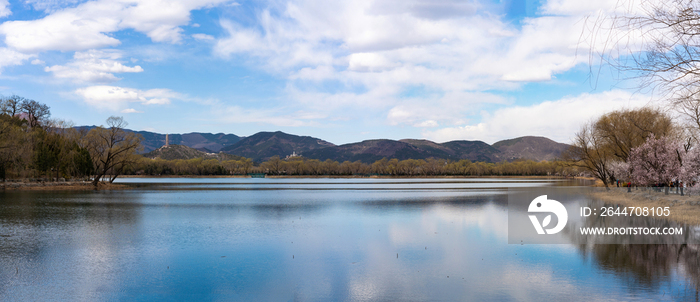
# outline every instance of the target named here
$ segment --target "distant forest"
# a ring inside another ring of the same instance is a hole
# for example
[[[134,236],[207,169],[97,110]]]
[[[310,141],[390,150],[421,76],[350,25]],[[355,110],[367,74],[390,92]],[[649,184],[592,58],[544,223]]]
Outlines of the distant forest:
[[[342,162],[329,160],[323,161],[298,157],[282,159],[276,156],[268,160],[256,165],[251,159],[243,158],[236,160],[222,160],[215,158],[202,158],[169,160],[159,159],[142,158],[125,170],[123,174],[138,175],[245,175],[253,173],[261,173],[272,175],[349,176],[353,175],[362,176],[377,175],[390,176],[439,176],[443,175],[458,176],[571,176],[580,174],[580,170],[563,161],[547,161],[537,162],[530,160],[518,160],[511,162],[489,163],[464,160],[454,161],[432,158],[425,160],[414,160],[383,159],[370,164],[363,163],[359,161],[352,162],[348,161]]]

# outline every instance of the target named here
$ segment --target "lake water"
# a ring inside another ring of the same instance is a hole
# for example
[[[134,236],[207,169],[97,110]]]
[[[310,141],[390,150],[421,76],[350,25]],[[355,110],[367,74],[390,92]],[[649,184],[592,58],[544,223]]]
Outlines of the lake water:
[[[73,301],[125,300],[130,301],[217,300],[232,301],[426,301],[483,300],[514,301],[697,300],[700,277],[700,257],[696,246],[676,245],[650,245],[508,244],[507,192],[518,188],[559,187],[577,192],[576,183],[549,180],[483,179],[296,179],[205,178],[137,179],[118,179],[131,189],[112,191],[0,192],[0,301],[68,300]]]

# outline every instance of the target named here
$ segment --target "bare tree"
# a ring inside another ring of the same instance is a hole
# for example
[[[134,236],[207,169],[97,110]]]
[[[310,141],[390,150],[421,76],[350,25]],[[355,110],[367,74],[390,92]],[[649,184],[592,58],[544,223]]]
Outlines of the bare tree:
[[[0,113],[8,115],[12,117],[19,113],[21,109],[21,104],[24,102],[25,98],[16,95],[12,95],[9,97],[3,98],[0,102]]]
[[[32,127],[40,126],[46,123],[51,114],[50,113],[49,106],[30,99],[24,99],[21,104],[21,110],[27,114],[27,118],[29,122],[29,126]]]
[[[590,171],[596,178],[600,179],[607,189],[614,178],[611,162],[613,154],[610,149],[605,147],[605,143],[599,131],[590,123],[583,126],[581,130],[576,134],[572,146],[563,157],[573,163],[573,165]]]
[[[593,20],[591,26],[586,27],[582,37],[591,47],[591,59],[596,57],[622,71],[632,72],[636,78],[642,80],[642,86],[660,90],[666,93],[685,95],[687,91],[695,91],[700,83],[698,76],[700,69],[697,63],[700,58],[700,3],[696,0],[669,0],[665,1],[645,0],[618,0],[613,10],[599,10],[596,16],[589,16],[588,20]]]
[[[618,0],[613,13],[599,11],[599,15],[589,17],[588,20],[594,20],[581,37],[591,45],[591,58],[597,58],[622,72],[626,79],[638,80],[638,89],[653,92],[667,100],[666,105],[680,114],[696,143],[700,137],[700,1],[696,0]]]
[[[272,174],[276,175],[280,175],[285,169],[285,162],[280,159],[279,156],[274,156],[264,163],[264,168],[268,171],[266,172]]]
[[[84,144],[88,150],[93,161],[95,169],[95,173],[93,181],[93,185],[97,186],[102,178],[109,172],[116,173],[120,173],[127,164],[133,160],[133,154],[140,149],[141,136],[131,132],[127,132],[123,129],[129,124],[121,117],[112,116],[107,119],[108,128],[98,127],[94,128],[87,133]],[[110,183],[115,180],[117,174],[110,178]]]

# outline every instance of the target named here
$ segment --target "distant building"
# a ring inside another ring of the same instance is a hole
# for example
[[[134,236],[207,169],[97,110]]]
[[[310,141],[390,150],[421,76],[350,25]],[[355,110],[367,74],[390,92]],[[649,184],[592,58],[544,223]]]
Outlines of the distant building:
[[[291,155],[287,155],[285,158],[285,160],[288,160],[296,157],[300,157],[301,156],[300,154],[296,154],[294,150],[293,153]]]
[[[170,135],[166,134],[165,139],[165,147],[168,147],[169,145],[169,136]]]

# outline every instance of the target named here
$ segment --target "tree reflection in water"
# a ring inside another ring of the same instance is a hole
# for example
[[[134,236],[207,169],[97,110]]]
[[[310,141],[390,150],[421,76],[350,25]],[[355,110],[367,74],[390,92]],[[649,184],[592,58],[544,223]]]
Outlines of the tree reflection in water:
[[[599,244],[595,245],[580,245],[580,250],[585,258],[592,258],[594,264],[606,271],[611,272],[629,281],[633,288],[645,289],[659,289],[663,287],[669,287],[669,294],[674,298],[685,300],[698,300],[698,288],[700,288],[700,245],[676,244]],[[685,284],[674,282],[679,274],[685,280]]]

